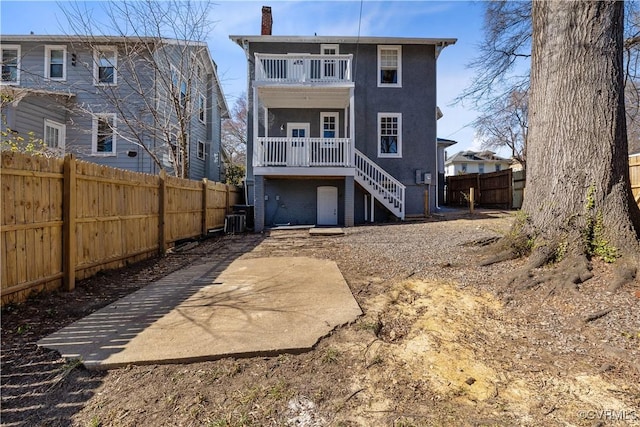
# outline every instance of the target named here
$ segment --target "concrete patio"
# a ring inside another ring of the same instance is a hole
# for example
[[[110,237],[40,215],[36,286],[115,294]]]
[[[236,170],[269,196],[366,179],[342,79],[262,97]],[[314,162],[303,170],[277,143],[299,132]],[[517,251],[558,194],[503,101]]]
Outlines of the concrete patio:
[[[37,345],[59,351],[63,357],[71,359],[78,358],[89,369],[105,369],[135,364],[184,363],[217,359],[230,356],[243,357],[310,350],[319,340],[337,326],[353,321],[362,313],[335,262],[304,257],[276,257],[272,258],[237,259],[229,264],[214,262],[196,265],[174,273],[40,340]]]

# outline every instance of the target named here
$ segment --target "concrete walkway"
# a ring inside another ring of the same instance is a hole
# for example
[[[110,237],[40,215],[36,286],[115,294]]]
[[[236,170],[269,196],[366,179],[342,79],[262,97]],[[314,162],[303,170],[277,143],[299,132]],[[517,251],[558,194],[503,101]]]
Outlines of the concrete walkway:
[[[82,319],[39,341],[38,346],[57,350],[66,358],[79,358],[89,369],[105,369],[133,364],[153,364],[190,362],[212,360],[227,356],[273,355],[285,352],[299,352],[311,349],[319,339],[338,326],[352,321],[362,314],[336,264],[332,261],[300,257],[238,259],[229,264],[207,263],[190,267],[174,273]]]

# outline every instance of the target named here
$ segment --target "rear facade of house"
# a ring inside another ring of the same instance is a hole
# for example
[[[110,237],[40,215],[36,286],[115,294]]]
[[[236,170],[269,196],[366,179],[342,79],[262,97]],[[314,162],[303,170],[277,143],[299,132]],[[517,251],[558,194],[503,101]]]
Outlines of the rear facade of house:
[[[189,108],[194,111],[189,120],[187,158],[181,157],[179,161],[188,165],[188,178],[197,179],[206,178],[220,180],[220,155],[221,119],[228,114],[215,67],[205,43],[196,42],[186,47],[171,39],[157,40],[130,39],[125,37],[51,36],[26,35],[22,36],[2,36],[1,46],[3,107],[2,128],[11,130],[14,136],[41,139],[51,149],[59,154],[72,153],[81,159],[114,167],[154,174],[163,168],[171,172],[175,164],[170,161],[172,141],[162,132],[154,130],[153,121],[169,123],[176,120],[171,111],[170,98],[162,88],[171,80],[179,91],[186,86],[183,81],[190,80]],[[141,141],[160,160],[161,166],[154,162],[149,152],[134,142]],[[181,69],[195,70],[189,77]],[[131,48],[137,44],[140,49]]]
[[[358,223],[425,215],[426,210],[435,208],[437,177],[436,112],[436,60],[443,47],[455,43],[455,39],[421,39],[370,37],[297,37],[263,35],[230,37],[245,50],[248,62],[249,83],[248,100],[247,195],[254,205],[256,231],[279,225],[333,225],[352,226]]]

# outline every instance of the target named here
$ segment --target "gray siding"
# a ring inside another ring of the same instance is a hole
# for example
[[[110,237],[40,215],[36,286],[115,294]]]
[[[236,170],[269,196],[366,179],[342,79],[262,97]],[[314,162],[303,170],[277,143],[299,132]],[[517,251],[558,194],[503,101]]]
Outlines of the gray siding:
[[[269,109],[269,114],[274,120],[270,121],[270,125],[268,131],[269,136],[275,137],[286,136],[286,124],[291,122],[298,123],[310,123],[310,133],[309,137],[321,137],[320,121],[321,113],[334,112],[339,113],[338,133],[337,137],[344,137],[344,123],[345,118],[344,109],[340,110],[332,109]],[[280,130],[282,125],[284,125],[284,130]]]
[[[255,176],[254,198],[255,196],[254,205],[254,232],[263,232],[265,225],[265,195],[265,180],[263,176]]]
[[[269,226],[274,226],[278,224],[305,225],[311,225],[316,224],[317,214],[317,186],[333,186],[338,188],[338,223],[345,226],[345,179],[286,179],[264,178],[264,193],[261,198],[264,202],[264,225]],[[256,177],[256,196],[258,185],[258,177]]]
[[[208,124],[211,137],[207,153],[208,175],[219,182],[221,175],[221,140],[222,118],[222,107],[218,101],[220,94],[217,85],[213,85],[211,92],[210,90],[211,95],[208,101],[210,110],[208,116],[210,119]]]
[[[145,149],[130,141],[142,140],[144,145],[161,159],[167,148],[163,135],[152,125],[154,121],[150,106],[157,106],[164,94],[159,85],[160,79],[146,52],[126,53],[123,44],[103,44],[118,47],[117,86],[95,86],[93,82],[93,51],[87,44],[72,40],[61,42],[28,41],[29,35],[22,42],[2,42],[2,44],[21,45],[21,63],[20,86],[53,91],[69,92],[75,95],[64,118],[58,112],[59,106],[50,110],[43,106],[44,101],[33,101],[33,96],[28,97],[20,103],[11,119],[25,130],[41,135],[43,131],[43,119],[45,113],[53,114],[59,119],[50,118],[66,124],[66,151],[74,153],[80,158],[97,163],[147,173],[156,173],[160,170]],[[194,110],[193,118],[189,124],[190,142],[190,177],[196,179],[207,178],[219,181],[219,168],[208,166],[208,159],[197,159],[197,140],[205,142],[211,154],[213,150],[219,151],[219,137],[215,138],[215,132],[219,135],[220,109],[218,105],[217,83],[212,81],[214,76],[211,60],[205,56],[206,50],[199,48],[199,55],[204,68],[204,78],[196,83],[195,90],[191,95],[191,106]],[[115,154],[107,155],[92,155],[92,114],[117,114],[117,132]],[[66,46],[66,80],[58,81],[45,79],[45,45]],[[171,80],[169,63],[179,64],[183,53],[175,45],[156,50],[156,58],[169,58],[162,70],[166,82]],[[197,114],[198,96],[201,92],[207,99],[207,124],[200,122]],[[160,121],[176,120],[167,109]],[[117,105],[111,103],[105,92],[119,100]],[[57,97],[50,97],[48,103],[58,103]],[[136,121],[142,121],[146,126],[138,126]],[[191,53],[187,53],[188,60],[191,61]],[[75,66],[71,63],[75,53]]]
[[[66,124],[67,113],[64,100],[59,100],[52,97],[28,96],[19,102],[19,108],[14,109],[13,122],[9,127],[23,137],[28,139],[29,132],[33,132],[33,136],[38,139],[44,139],[44,123],[45,119],[52,120],[62,124]]]
[[[418,44],[402,45],[402,88],[379,88],[377,82],[377,44],[339,44],[339,54],[354,54],[354,60],[352,65],[355,84],[355,146],[406,186],[406,215],[420,215],[424,213],[424,192],[428,189],[431,209],[435,208],[436,193],[435,182],[437,174],[436,127],[435,111],[436,107],[436,62],[434,46]],[[402,158],[378,158],[378,112],[402,113]],[[319,136],[320,112],[325,110],[272,109],[273,119],[269,128],[269,136],[286,136],[280,129],[281,124],[289,122],[311,122],[311,136]],[[249,59],[249,81],[254,79],[254,53],[320,53],[320,43],[271,43],[255,42],[250,44]],[[362,190],[355,193],[354,221],[360,222],[364,219]],[[416,182],[416,170],[432,174],[432,186]],[[253,118],[253,91],[249,90],[249,141],[253,141],[253,129],[251,125]],[[248,159],[248,183],[254,173],[251,162],[253,151],[253,143],[247,147]],[[344,126],[344,110],[333,110],[340,112],[339,130],[342,136]],[[380,216],[376,210],[376,218],[386,218],[389,212],[381,211]]]

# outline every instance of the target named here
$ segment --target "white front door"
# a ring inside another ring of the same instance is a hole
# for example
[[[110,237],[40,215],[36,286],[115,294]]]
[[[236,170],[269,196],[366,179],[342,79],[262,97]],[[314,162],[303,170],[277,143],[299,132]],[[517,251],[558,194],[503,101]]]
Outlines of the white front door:
[[[337,214],[338,210],[338,188],[333,186],[321,186],[317,188],[317,225],[338,225],[338,220]]]
[[[288,145],[287,166],[308,166],[308,147],[306,147],[307,142],[307,138],[309,138],[310,127],[310,123],[287,123],[287,137],[291,140]]]

